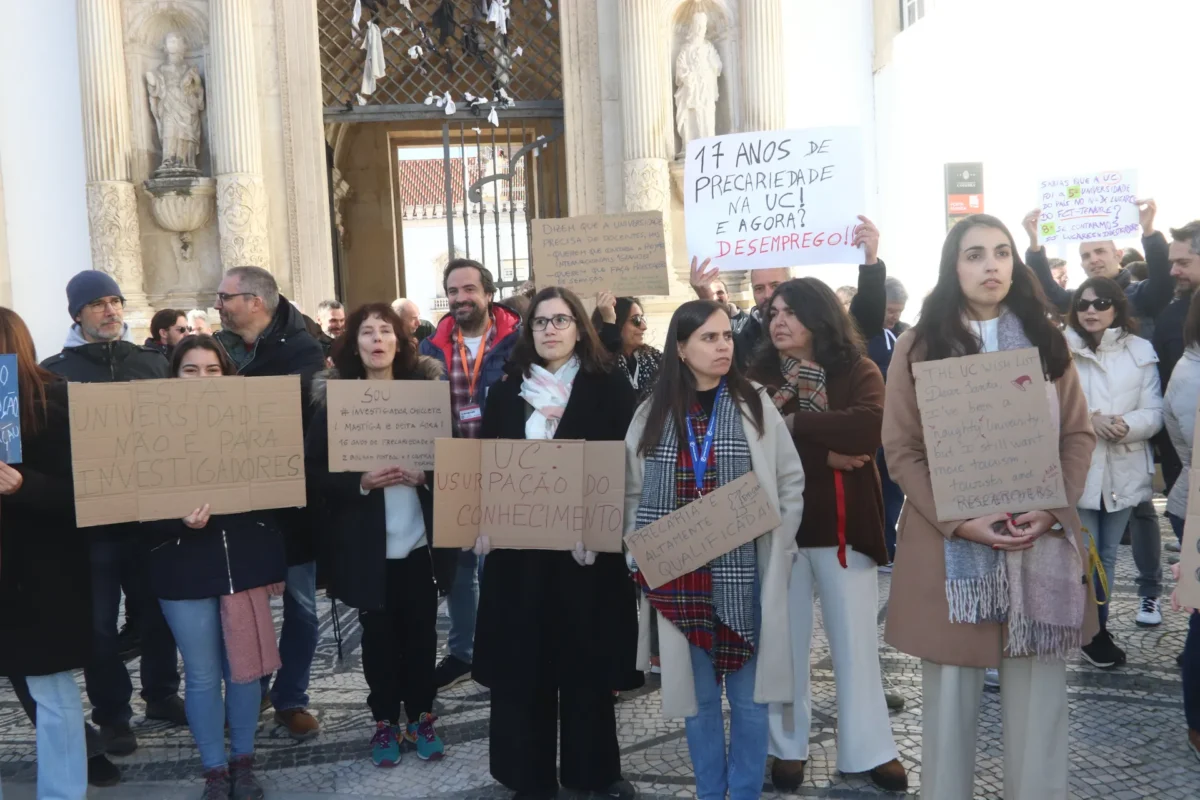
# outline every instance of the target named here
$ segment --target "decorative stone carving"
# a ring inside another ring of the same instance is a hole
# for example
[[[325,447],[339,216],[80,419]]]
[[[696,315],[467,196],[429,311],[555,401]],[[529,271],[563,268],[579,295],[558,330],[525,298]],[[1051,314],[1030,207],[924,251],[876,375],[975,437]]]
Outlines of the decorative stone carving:
[[[675,95],[676,129],[680,137],[683,150],[692,139],[707,138],[715,135],[715,118],[718,95],[718,80],[722,71],[722,63],[716,47],[706,38],[708,16],[703,12],[696,12],[691,19],[686,38],[680,49],[675,62]]]
[[[162,149],[162,161],[154,177],[172,175],[200,175],[197,166],[201,137],[201,113],[205,108],[204,91],[200,74],[195,67],[185,63],[186,47],[182,36],[174,32],[166,34],[164,45],[167,60],[156,70],[145,74],[151,112],[155,120]]]
[[[268,213],[267,196],[262,176],[243,173],[230,173],[217,176],[217,202],[221,263],[225,269],[237,266],[252,265],[270,269],[270,252],[268,232]]]
[[[666,212],[669,208],[669,185],[670,181],[668,163],[665,159],[650,158],[629,160],[624,162],[624,207],[627,212],[657,210]]]
[[[353,195],[353,189],[344,178],[341,170],[335,167],[332,171],[334,218],[335,225],[341,246],[345,249],[349,249],[350,245],[348,233],[344,224],[343,210],[345,201]]]
[[[98,181],[87,184],[86,193],[93,267],[109,273],[122,287],[123,291],[141,291],[142,265],[139,230],[137,222],[137,201],[133,185],[126,181]]]

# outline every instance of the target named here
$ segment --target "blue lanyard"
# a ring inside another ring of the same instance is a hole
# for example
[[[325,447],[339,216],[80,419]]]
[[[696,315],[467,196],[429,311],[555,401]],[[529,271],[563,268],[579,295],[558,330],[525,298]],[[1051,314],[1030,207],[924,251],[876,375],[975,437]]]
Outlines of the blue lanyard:
[[[692,423],[693,415],[689,414],[686,427],[695,480],[698,493],[703,495],[704,485],[704,479],[708,466],[708,460],[713,442],[720,399],[725,388],[725,379],[721,379],[714,401],[712,412],[708,420],[702,448],[698,448],[697,442]]]

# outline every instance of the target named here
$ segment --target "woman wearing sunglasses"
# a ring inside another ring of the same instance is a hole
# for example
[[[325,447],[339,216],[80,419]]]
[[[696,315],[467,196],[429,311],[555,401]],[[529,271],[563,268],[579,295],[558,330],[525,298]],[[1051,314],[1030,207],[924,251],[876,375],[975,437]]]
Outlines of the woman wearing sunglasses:
[[[1076,291],[1069,309],[1066,333],[1098,439],[1092,458],[1083,495],[1078,504],[1079,517],[1104,570],[1095,576],[1097,593],[1103,604],[1099,607],[1100,631],[1082,650],[1085,659],[1098,668],[1109,669],[1123,665],[1126,657],[1107,630],[1108,604],[1119,544],[1134,506],[1152,497],[1153,455],[1149,440],[1163,426],[1163,406],[1155,350],[1149,341],[1136,336],[1136,321],[1130,316],[1126,292],[1114,281],[1107,278],[1089,278]],[[1145,601],[1157,605],[1157,600],[1149,597]]]
[[[600,292],[597,297],[597,306],[592,316],[592,322],[598,332],[601,343],[615,357],[617,370],[627,378],[637,394],[639,401],[648,396],[654,385],[662,360],[662,352],[646,343],[645,336],[647,326],[644,312],[639,300],[633,297],[616,297],[610,292]]]

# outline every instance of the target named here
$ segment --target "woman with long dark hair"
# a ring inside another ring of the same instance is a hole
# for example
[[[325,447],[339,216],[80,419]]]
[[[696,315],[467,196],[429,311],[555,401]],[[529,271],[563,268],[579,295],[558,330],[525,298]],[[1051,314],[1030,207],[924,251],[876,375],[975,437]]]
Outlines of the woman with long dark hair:
[[[715,301],[697,300],[680,305],[670,321],[661,372],[651,397],[639,407],[626,438],[626,534],[653,523],[753,470],[782,521],[777,528],[652,591],[638,575],[644,591],[639,660],[648,663],[650,606],[656,611],[662,668],[662,709],[666,718],[684,718],[699,797],[744,800],[760,796],[768,746],[768,703],[792,703],[793,690],[787,586],[803,509],[804,469],[779,411],[737,369],[729,313]],[[722,684],[731,708],[731,741],[726,746],[721,696]]]
[[[306,465],[310,479],[318,483],[327,501],[328,523],[329,595],[360,611],[363,671],[370,690],[367,700],[376,724],[371,741],[373,763],[379,767],[396,767],[404,749],[413,750],[422,761],[442,759],[445,747],[434,726],[437,592],[430,543],[432,532],[432,482],[428,472],[397,463],[368,472],[331,472],[329,466],[327,389],[330,380],[440,380],[445,373],[435,359],[418,355],[415,339],[404,334],[403,322],[387,302],[362,305],[347,318],[344,334],[335,341],[331,355],[333,367],[315,377],[313,387],[314,414],[306,437]],[[407,719],[402,723],[400,715],[402,702]]]
[[[888,376],[882,438],[890,474],[905,492],[884,640],[899,650],[922,659],[923,698],[922,796],[928,800],[960,800],[974,795],[977,723],[986,667],[999,668],[1004,724],[1004,797],[1013,800],[1066,798],[1069,757],[1065,660],[1099,629],[1086,578],[1087,552],[1076,507],[1083,490],[1095,442],[1085,398],[1066,341],[1051,316],[1031,271],[1020,261],[1010,231],[995,217],[974,214],[956,224],[945,240],[936,287],[926,298],[917,324],[898,340]],[[913,363],[1030,347],[1039,350],[1051,410],[1056,412],[1058,446],[1068,502],[1061,508],[943,522],[938,519],[912,369]],[[1019,627],[1014,625],[1012,608],[1020,609]]]
[[[797,714],[790,731],[780,707],[771,708],[772,780],[780,790],[795,790],[801,784],[808,755],[811,717],[810,652],[814,614],[814,591],[821,597],[822,614],[832,656],[838,703],[838,769],[844,773],[868,772],[875,783],[888,791],[905,791],[908,781],[891,732],[878,658],[878,567],[888,563],[880,479],[874,456],[880,445],[885,382],[879,369],[865,354],[864,342],[831,288],[814,277],[787,281],[776,289],[766,310],[770,341],[761,346],[749,375],[766,387],[788,425],[805,470],[804,514],[795,535],[800,554],[792,566],[788,592]]]
[[[597,297],[597,306],[592,315],[592,322],[598,331],[601,342],[614,357],[617,369],[627,378],[637,394],[639,400],[645,398],[653,388],[662,359],[662,352],[645,342],[647,323],[640,300],[633,297],[615,297],[611,292],[601,292]]]
[[[1098,439],[1078,509],[1084,531],[1098,556],[1103,572],[1096,570],[1095,580],[1097,596],[1103,598],[1099,610],[1100,632],[1081,649],[1084,659],[1101,670],[1124,665],[1126,655],[1106,629],[1119,544],[1134,508],[1153,495],[1154,455],[1149,441],[1163,426],[1163,405],[1156,354],[1150,342],[1135,335],[1138,323],[1130,315],[1129,302],[1123,288],[1111,279],[1099,277],[1086,280],[1075,292],[1069,308],[1065,333]],[[1141,611],[1161,617],[1157,597],[1141,599]]]
[[[186,679],[185,703],[189,728],[196,743],[206,783],[200,800],[256,800],[264,794],[253,772],[254,740],[261,711],[261,677],[277,669],[280,661],[268,597],[282,593],[286,570],[283,536],[273,511],[212,515],[206,503],[181,520],[155,523],[149,554],[150,582],[182,657]],[[238,374],[224,348],[210,335],[201,334],[184,337],[173,350],[170,374],[181,379],[216,378]],[[229,733],[231,755],[227,757],[225,745],[226,725]]]
[[[574,551],[497,549],[484,562],[475,639],[474,680],[491,689],[490,762],[491,775],[522,798],[553,798],[558,787],[616,797],[632,797],[633,787],[622,779],[612,690],[634,688],[637,620],[634,589],[621,553],[588,553],[580,542]],[[504,377],[490,388],[480,436],[485,439],[620,441],[625,436],[635,403],[634,390],[622,375],[615,373],[578,297],[566,288],[548,287],[534,297]],[[561,734],[561,766],[556,776],[556,730]],[[482,537],[477,550],[486,554],[491,542]]]
[[[88,529],[75,527],[67,383],[38,365],[32,337],[20,316],[8,308],[0,308],[0,353],[16,355],[16,374],[0,374],[0,383],[17,386],[19,410],[19,420],[22,456],[19,465],[0,464],[0,675],[11,677],[36,724],[38,759],[38,797],[84,798],[87,792],[88,766],[82,698],[71,671],[84,667],[91,653],[92,611]]]

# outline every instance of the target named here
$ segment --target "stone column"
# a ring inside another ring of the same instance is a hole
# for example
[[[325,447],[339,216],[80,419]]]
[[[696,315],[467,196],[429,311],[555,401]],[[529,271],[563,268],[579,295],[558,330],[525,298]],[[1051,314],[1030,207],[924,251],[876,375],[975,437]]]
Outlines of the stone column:
[[[571,216],[605,213],[603,124],[600,78],[598,15],[596,0],[573,0],[558,5],[562,57],[565,141],[567,166],[568,209]]]
[[[786,120],[784,95],[782,31],[783,24],[780,0],[740,0],[739,17],[741,62],[742,127],[744,131],[775,130],[783,128]]]
[[[254,31],[250,0],[210,0],[211,62],[208,73],[210,145],[217,185],[217,206],[221,264],[224,269],[247,265],[270,268],[268,201],[262,174],[261,125],[256,75]]]
[[[127,300],[127,320],[135,328],[148,320],[148,307],[144,289],[137,200],[131,174],[131,117],[124,56],[121,0],[77,0],[79,61],[86,179],[86,196],[93,268],[107,272],[118,282]]]
[[[668,87],[663,85],[666,52],[664,46],[670,27],[659,0],[619,0],[619,30],[621,77],[621,108],[623,135],[623,163],[624,207],[626,211],[662,210],[667,246],[667,262],[671,265],[671,198],[668,135],[671,129],[671,103]]]

